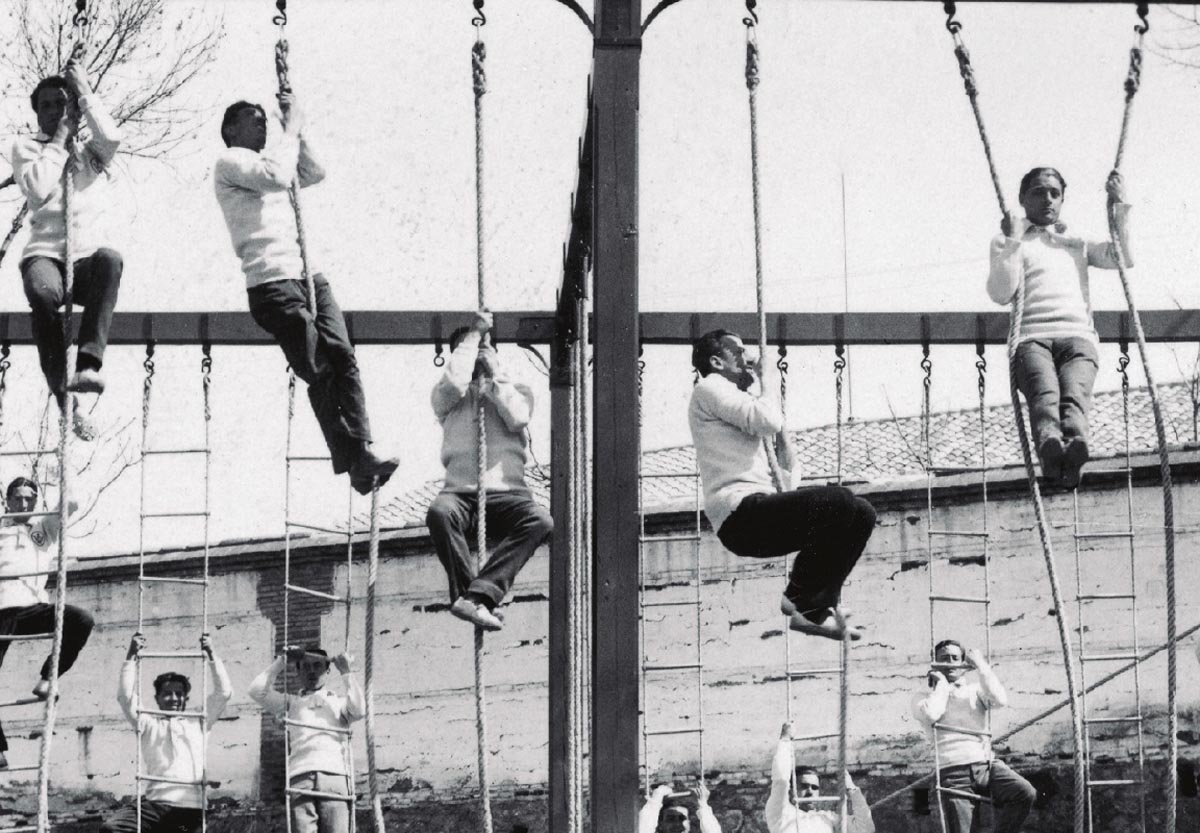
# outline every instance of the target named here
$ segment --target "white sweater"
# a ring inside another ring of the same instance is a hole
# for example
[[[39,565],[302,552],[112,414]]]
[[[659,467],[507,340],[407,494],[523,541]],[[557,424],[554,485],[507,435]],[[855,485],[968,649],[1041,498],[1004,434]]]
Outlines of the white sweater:
[[[663,798],[652,794],[648,799],[639,813],[638,822],[638,833],[655,833],[662,807]],[[712,810],[706,803],[698,806],[696,813],[700,833],[721,833],[721,827]]]
[[[207,697],[205,711],[206,724],[202,729],[199,718],[138,714],[140,703],[136,683],[136,660],[126,660],[121,667],[117,699],[128,722],[138,731],[144,774],[178,781],[198,782],[193,785],[156,782],[147,782],[144,793],[146,799],[179,807],[201,808],[203,792],[199,782],[204,776],[204,733],[216,724],[233,692],[230,680],[220,659],[214,656],[209,665],[213,682],[213,690]]]
[[[331,730],[347,730],[352,722],[362,719],[366,713],[365,699],[361,687],[353,675],[343,675],[348,695],[343,697],[324,688],[295,695],[289,695],[273,690],[274,682],[284,666],[284,658],[277,658],[269,668],[251,682],[247,694],[269,713],[312,726],[324,726]],[[290,750],[288,770],[291,777],[311,772],[321,772],[339,775],[347,775],[346,760],[349,737],[341,732],[291,725],[288,730]]]
[[[451,355],[443,375],[434,387],[431,398],[433,410],[443,429],[441,459],[446,471],[444,490],[451,492],[475,492],[478,484],[478,416],[480,400],[484,403],[487,455],[485,485],[488,491],[522,491],[528,489],[524,474],[528,459],[528,442],[526,428],[531,418],[534,405],[534,394],[528,386],[508,380],[498,367],[495,379],[472,379],[480,342],[480,335],[472,330],[464,336]]]
[[[990,667],[979,670],[979,683],[967,683],[964,678],[952,684],[943,678],[930,692],[917,694],[913,699],[913,713],[926,730],[926,735],[932,743],[935,739],[934,724],[983,732],[988,731],[987,713],[990,709],[1008,706],[1007,693]],[[993,756],[990,738],[942,729],[936,731],[937,761],[941,767],[991,761]]]
[[[50,136],[40,133],[19,138],[13,144],[11,159],[13,178],[29,206],[30,236],[21,259],[39,256],[62,260],[64,256],[65,230],[63,215],[62,176],[70,155],[65,146],[52,141]],[[73,212],[73,252],[76,258],[89,257],[101,244],[101,227],[105,204],[101,182],[120,144],[121,131],[96,94],[92,93],[79,98],[82,121],[75,141]]]
[[[239,147],[228,147],[217,160],[213,175],[216,197],[224,216],[235,252],[241,260],[248,288],[269,282],[302,278],[302,262],[294,213],[288,193],[291,182],[297,178],[301,188],[323,181],[325,174],[323,168],[312,158],[306,141],[284,133],[273,145],[259,152]]]
[[[839,828],[839,816],[835,805],[827,805],[835,809],[800,810],[788,800],[794,767],[793,742],[790,738],[784,738],[779,741],[772,763],[772,783],[765,810],[765,816],[769,833],[835,833]],[[869,806],[861,790],[853,789],[848,791],[849,812],[847,825],[850,833],[874,833],[875,828]]]
[[[1088,267],[1116,269],[1117,263],[1110,241],[1091,242],[1065,234],[1065,225],[1044,229],[1025,220],[1020,238],[1010,238],[1000,235],[993,239],[990,250],[990,269],[987,287],[992,300],[1000,304],[1010,304],[1022,274],[1025,279],[1025,297],[1019,341],[1072,337],[1084,337],[1098,344],[1098,338],[1092,322]],[[1128,243],[1128,204],[1117,204],[1116,216],[1126,264],[1132,267],[1132,256]]]
[[[714,372],[700,379],[693,390],[689,405],[688,419],[704,491],[706,514],[714,530],[718,530],[746,496],[758,493],[775,492],[763,440],[781,431],[784,425],[782,410],[773,384],[764,384],[765,396],[759,397],[739,389],[735,384]]]

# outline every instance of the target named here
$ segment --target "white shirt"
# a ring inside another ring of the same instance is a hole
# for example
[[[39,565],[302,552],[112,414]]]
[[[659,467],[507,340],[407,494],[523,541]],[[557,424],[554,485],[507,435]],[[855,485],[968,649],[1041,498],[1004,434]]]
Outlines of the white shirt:
[[[283,668],[283,659],[278,659],[249,685],[248,695],[267,712],[313,726],[322,726],[334,730],[347,730],[352,722],[364,718],[366,710],[363,692],[354,675],[343,675],[347,688],[347,696],[337,695],[326,688],[289,695],[272,690],[276,678]],[[321,772],[347,776],[348,736],[339,731],[329,731],[301,726],[288,726],[290,752],[288,770],[291,777],[311,772]]]
[[[695,384],[689,404],[688,419],[704,491],[706,514],[713,528],[717,531],[745,497],[758,493],[774,493],[775,489],[763,442],[783,429],[784,421],[781,407],[771,384],[764,385],[766,394],[760,398],[742,389],[714,371]]]
[[[248,288],[270,282],[289,279],[301,280],[303,271],[294,212],[288,193],[291,183],[297,179],[301,188],[323,181],[325,174],[323,169],[312,157],[307,143],[284,132],[274,144],[261,152],[239,147],[228,147],[216,161],[213,177],[216,197],[223,212],[235,252],[240,259]]]
[[[1007,693],[990,667],[978,672],[979,683],[968,682],[962,677],[954,684],[942,679],[931,691],[914,695],[912,708],[914,715],[924,727],[930,742],[935,740],[934,724],[983,732],[988,732],[988,710],[1008,706]],[[993,757],[990,737],[938,729],[936,733],[937,761],[941,767],[991,761]]]
[[[806,811],[798,809],[789,799],[792,774],[794,770],[793,741],[789,738],[781,738],[772,761],[771,787],[764,813],[769,833],[836,833],[839,829],[839,813],[835,810],[816,809]],[[848,830],[852,833],[874,833],[875,829],[870,809],[861,790],[848,790],[848,801],[850,813],[848,817]]]
[[[0,521],[0,609],[11,607],[22,607],[50,602],[46,590],[48,575],[27,576],[5,579],[5,576],[20,576],[27,573],[46,572],[54,569],[57,559],[57,545],[60,525],[56,514],[32,518],[26,524],[10,518]]]
[[[136,682],[136,660],[125,660],[121,669],[117,699],[128,722],[139,732],[144,775],[183,781],[200,782],[205,776],[204,767],[205,733],[216,724],[233,692],[230,680],[220,659],[214,656],[209,665],[213,681],[213,690],[207,697],[205,711],[205,726],[202,731],[200,719],[192,717],[171,717],[163,715],[138,714],[140,705]],[[145,799],[180,807],[201,808],[204,793],[200,785],[147,782],[144,791]]]
[[[13,178],[29,205],[30,236],[21,259],[40,256],[62,260],[64,255],[65,228],[63,219],[62,176],[70,155],[65,147],[52,142],[50,136],[40,133],[35,136],[20,137],[14,142],[11,159]],[[100,246],[101,226],[105,207],[102,182],[123,135],[97,95],[93,93],[80,97],[81,126],[75,140],[73,211],[73,248],[76,259],[90,256]]]
[[[528,491],[524,470],[528,462],[528,442],[526,430],[533,412],[534,394],[527,385],[509,380],[498,367],[495,378],[472,378],[480,343],[480,334],[472,331],[465,334],[451,355],[444,374],[434,387],[431,397],[433,410],[443,429],[441,459],[446,471],[444,491],[475,493],[478,481],[478,417],[480,400],[484,403],[487,461],[485,485],[488,491]]]
[[[1060,224],[1052,228],[1041,228],[1024,219],[1021,236],[1017,239],[998,235],[991,243],[988,292],[994,302],[1009,305],[1023,274],[1025,281],[1025,296],[1019,341],[1068,337],[1084,337],[1098,344],[1098,337],[1094,328],[1090,303],[1088,266],[1116,270],[1117,262],[1109,240],[1092,242],[1065,234],[1066,227]],[[1116,218],[1126,264],[1132,267],[1132,257],[1128,245],[1128,204],[1117,204]]]
[[[662,798],[652,794],[648,799],[639,813],[638,822],[638,833],[656,833],[663,802]],[[696,812],[700,833],[721,833],[721,827],[712,810],[707,804],[699,805]]]

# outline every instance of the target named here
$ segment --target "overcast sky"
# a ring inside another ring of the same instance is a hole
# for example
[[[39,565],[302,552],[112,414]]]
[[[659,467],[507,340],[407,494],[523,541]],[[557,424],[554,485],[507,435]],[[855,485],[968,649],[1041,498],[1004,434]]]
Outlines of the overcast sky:
[[[984,291],[987,245],[1000,219],[939,3],[762,1],[759,110],[768,307],[780,311],[841,311],[847,285],[849,310],[994,310]],[[473,146],[470,2],[304,0],[293,3],[288,31],[293,84],[311,119],[307,134],[329,173],[324,184],[305,192],[306,231],[314,264],[330,278],[344,309],[455,309],[474,305]],[[640,188],[641,300],[645,310],[754,309],[754,287],[743,5],[732,0],[685,0],[664,13],[647,34],[642,55]],[[573,15],[553,0],[492,0],[487,4],[486,211],[489,301],[494,309],[550,309],[558,283],[591,57],[590,36]],[[1085,236],[1105,235],[1103,184],[1116,150],[1133,23],[1132,5],[963,4],[959,15],[980,82],[981,102],[1010,200],[1025,169],[1045,163],[1062,169],[1069,183],[1063,218]],[[168,25],[195,14],[224,24],[225,36],[211,69],[176,106],[202,112],[201,130],[163,161],[123,159],[111,184],[110,241],[125,255],[122,310],[244,310],[244,283],[211,189],[223,105],[241,97],[270,103],[274,90],[272,2],[170,0]],[[1200,73],[1150,53],[1146,61],[1124,168],[1134,206],[1135,292],[1142,308],[1199,305],[1196,136],[1200,134]],[[285,365],[277,349],[216,349],[214,375],[214,531],[217,537],[272,535],[281,531]],[[440,475],[437,428],[426,395],[436,378],[431,348],[362,348],[360,354],[376,433],[381,444],[399,449],[404,464],[385,497]],[[918,350],[879,348],[852,353],[854,410],[861,419],[916,412],[920,398]],[[688,442],[684,407],[691,382],[684,350],[649,350],[647,448]],[[199,428],[198,349],[159,351],[153,428],[165,444]],[[792,427],[833,421],[830,351],[793,351]],[[131,471],[107,493],[97,514],[105,526],[83,544],[85,553],[126,548],[136,541],[137,474]],[[2,437],[29,441],[45,389],[31,350],[17,349]],[[141,351],[116,347],[107,360],[110,389],[95,414],[106,425],[139,420]],[[965,407],[974,395],[971,350],[934,350],[936,407]],[[312,470],[300,489],[313,516],[344,512],[344,482]],[[514,347],[503,358],[542,393],[534,434],[538,456],[548,458],[548,405],[543,377]],[[154,498],[176,505],[196,497],[194,472],[149,472]],[[14,254],[0,268],[0,309],[25,310]],[[4,78],[3,124],[29,125],[27,91]],[[1124,305],[1115,273],[1098,273],[1091,284],[1097,309]],[[1194,346],[1154,353],[1159,377],[1173,378],[1195,358]],[[1190,36],[1155,6],[1151,42],[1157,48]],[[990,350],[993,401],[1006,398],[1003,351]],[[1115,388],[1115,352],[1107,349],[1097,387]],[[196,531],[177,525],[160,532],[162,544],[193,539]],[[311,416],[301,402],[304,443],[319,444]],[[3,215],[18,206],[12,189],[0,193]],[[0,36],[9,38],[13,20],[0,16]],[[102,472],[88,472],[85,486],[103,481]]]

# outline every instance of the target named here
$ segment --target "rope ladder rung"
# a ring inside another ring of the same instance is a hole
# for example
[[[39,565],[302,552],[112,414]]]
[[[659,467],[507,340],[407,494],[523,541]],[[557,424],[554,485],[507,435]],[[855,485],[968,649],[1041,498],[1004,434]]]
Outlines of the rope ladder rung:
[[[168,583],[207,586],[210,580],[203,578],[195,578],[164,576],[140,576],[138,580],[144,583]]]
[[[294,592],[344,604],[351,604],[351,598],[347,596],[330,593],[288,583],[284,585],[286,590],[290,592]]]

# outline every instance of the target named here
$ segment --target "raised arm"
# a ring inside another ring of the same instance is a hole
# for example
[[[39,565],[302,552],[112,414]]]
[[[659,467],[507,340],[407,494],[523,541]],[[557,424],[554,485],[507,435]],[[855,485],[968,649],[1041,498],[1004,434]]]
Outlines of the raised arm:
[[[765,396],[757,397],[739,389],[730,383],[696,388],[697,403],[703,413],[727,423],[748,434],[765,437],[773,435],[783,430],[782,410],[778,401],[772,394],[772,387],[764,386]]]
[[[863,793],[854,783],[848,771],[845,776],[847,785],[847,792],[850,815],[848,827],[850,833],[875,833],[875,827],[869,805]]]
[[[951,686],[946,677],[938,671],[931,671],[927,677],[934,685],[927,695],[914,697],[913,712],[914,716],[925,726],[930,728],[941,719],[944,714],[948,704]]]
[[[48,201],[59,189],[64,168],[69,156],[65,146],[67,133],[61,128],[49,142],[39,142],[31,138],[21,139],[14,144],[11,158],[13,179],[31,208],[38,209]]]
[[[137,657],[145,643],[145,637],[140,633],[135,633],[131,639],[126,658],[120,670],[117,700],[126,719],[133,728],[139,728],[139,717],[138,712],[139,706],[136,682]]]
[[[1002,220],[1002,234],[993,239],[990,248],[990,265],[987,289],[990,298],[997,304],[1009,304],[1017,290],[1022,275],[1023,265],[1021,255],[1021,239],[1024,229],[1024,222],[1011,212]]]
[[[344,654],[339,654],[333,658],[333,663],[345,681],[347,692],[347,697],[343,716],[348,723],[363,719],[366,714],[366,703],[363,690],[351,667],[351,656]]]
[[[287,706],[287,695],[273,690],[276,679],[283,669],[287,658],[283,656],[278,656],[269,667],[254,679],[250,684],[247,691],[248,696],[262,707],[267,712],[278,715],[286,714]]]
[[[435,385],[431,398],[434,413],[440,422],[463,399],[471,382],[483,334],[489,331],[492,325],[491,312],[479,311],[472,322],[471,327],[463,336],[452,352],[446,364],[445,372]]]
[[[201,649],[207,656],[212,677],[213,689],[206,699],[206,728],[211,729],[217,722],[223,713],[228,702],[233,694],[232,684],[222,661],[212,649],[211,639],[207,633],[201,637]]]
[[[313,156],[311,152],[311,147],[305,137],[301,136],[299,146],[297,169],[299,187],[304,188],[320,183],[326,176],[325,170]]]
[[[982,654],[978,649],[969,649],[966,653],[966,659],[977,671],[979,676],[981,697],[989,708],[1002,708],[1008,705],[1007,694],[1002,684]]]
[[[225,185],[259,193],[267,193],[283,191],[289,188],[296,174],[299,155],[299,141],[286,133],[273,146],[257,153],[246,148],[235,147],[227,149],[218,160],[215,169],[216,180]]]
[[[792,735],[790,723],[785,723],[782,728],[780,738],[772,760],[771,771],[771,786],[764,813],[770,833],[782,833],[784,807],[787,806],[794,764]]]
[[[496,376],[483,389],[484,395],[493,401],[502,420],[508,429],[514,433],[522,431],[529,423],[532,416],[535,401],[533,392],[527,385],[511,381],[502,376]]]
[[[708,802],[710,792],[706,786],[702,783],[691,789],[697,800],[697,809],[696,813],[699,824],[700,833],[721,833],[720,825]]]
[[[664,800],[672,791],[671,786],[663,784],[655,788],[640,811],[638,819],[638,833],[655,833]]]
[[[1126,267],[1132,267],[1134,263],[1130,242],[1128,217],[1131,207],[1126,201],[1123,179],[1119,171],[1113,170],[1106,183],[1106,190],[1109,201],[1114,207],[1114,218]],[[1099,268],[1114,269],[1118,268],[1116,253],[1110,240],[1088,243],[1088,264]]]

